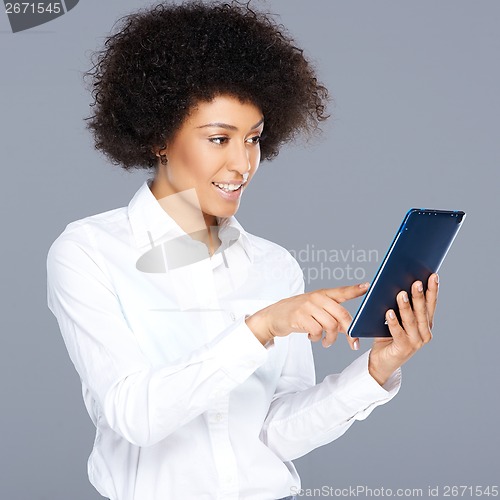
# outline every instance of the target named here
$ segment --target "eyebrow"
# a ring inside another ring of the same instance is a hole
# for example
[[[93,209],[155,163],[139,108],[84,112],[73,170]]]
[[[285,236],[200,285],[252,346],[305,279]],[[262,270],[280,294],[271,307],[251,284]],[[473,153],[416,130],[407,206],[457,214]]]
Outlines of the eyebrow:
[[[214,122],[197,127],[195,128],[215,127],[224,128],[230,130],[238,131],[238,129],[236,126],[220,122]],[[255,129],[264,122],[264,117],[262,117],[260,121],[251,127],[252,130]]]

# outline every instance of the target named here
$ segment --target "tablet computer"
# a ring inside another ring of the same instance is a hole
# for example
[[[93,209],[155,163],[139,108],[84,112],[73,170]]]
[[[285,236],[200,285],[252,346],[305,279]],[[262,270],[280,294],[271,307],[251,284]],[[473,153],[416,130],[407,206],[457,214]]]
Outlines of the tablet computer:
[[[418,280],[422,281],[425,293],[429,276],[433,273],[438,271],[466,216],[465,212],[429,209],[412,208],[407,213],[366,294],[352,321],[347,333],[351,337],[391,337],[385,316],[388,309],[393,309],[399,321],[401,322],[396,296],[401,290],[407,290],[411,302],[411,286],[414,281]]]

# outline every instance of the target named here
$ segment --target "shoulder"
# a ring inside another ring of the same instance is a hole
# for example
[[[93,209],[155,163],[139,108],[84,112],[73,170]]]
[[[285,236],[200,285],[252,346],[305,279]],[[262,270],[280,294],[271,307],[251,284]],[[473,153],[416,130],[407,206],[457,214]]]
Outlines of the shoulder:
[[[91,252],[95,235],[99,233],[108,234],[127,229],[127,207],[120,207],[100,213],[88,216],[68,223],[64,229],[51,244],[48,251],[48,259],[61,252],[68,252],[74,249],[84,250],[87,252]]]

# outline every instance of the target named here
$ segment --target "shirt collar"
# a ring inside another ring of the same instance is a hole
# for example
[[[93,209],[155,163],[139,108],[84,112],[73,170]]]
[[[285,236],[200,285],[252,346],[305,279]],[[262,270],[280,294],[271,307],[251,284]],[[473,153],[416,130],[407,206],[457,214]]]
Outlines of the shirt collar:
[[[162,207],[150,189],[153,178],[147,178],[128,204],[128,215],[135,240],[139,247],[152,246],[152,243],[160,239],[165,240],[187,234],[177,223]],[[242,246],[249,260],[253,263],[253,251],[251,242],[248,234],[234,216],[228,217],[217,217],[219,228],[218,234],[223,245],[233,239],[237,234],[237,243]]]

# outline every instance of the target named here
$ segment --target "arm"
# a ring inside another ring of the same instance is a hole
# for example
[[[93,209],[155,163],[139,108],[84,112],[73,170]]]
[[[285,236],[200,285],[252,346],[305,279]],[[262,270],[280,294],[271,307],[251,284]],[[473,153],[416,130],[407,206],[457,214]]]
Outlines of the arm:
[[[134,335],[123,317],[119,300],[108,277],[96,262],[94,251],[87,241],[74,241],[63,234],[51,246],[47,259],[47,292],[48,306],[56,317],[70,357],[79,375],[101,408],[111,428],[130,442],[139,446],[152,446],[207,409],[214,400],[245,381],[267,358],[267,351],[248,328],[242,317],[223,331],[212,341],[173,364],[154,371],[148,360],[142,353]]]
[[[365,419],[375,407],[389,401],[399,391],[401,376],[400,369],[396,370],[382,387],[368,372],[369,350],[359,357],[339,374],[328,375],[321,383],[315,385],[315,372],[313,355],[310,341],[305,333],[293,333],[288,336],[289,346],[287,358],[273,399],[260,436],[263,442],[285,461],[294,459],[304,455],[316,448],[337,439],[357,420]],[[292,295],[304,293],[304,284],[302,272],[294,259],[297,272],[292,284]]]

